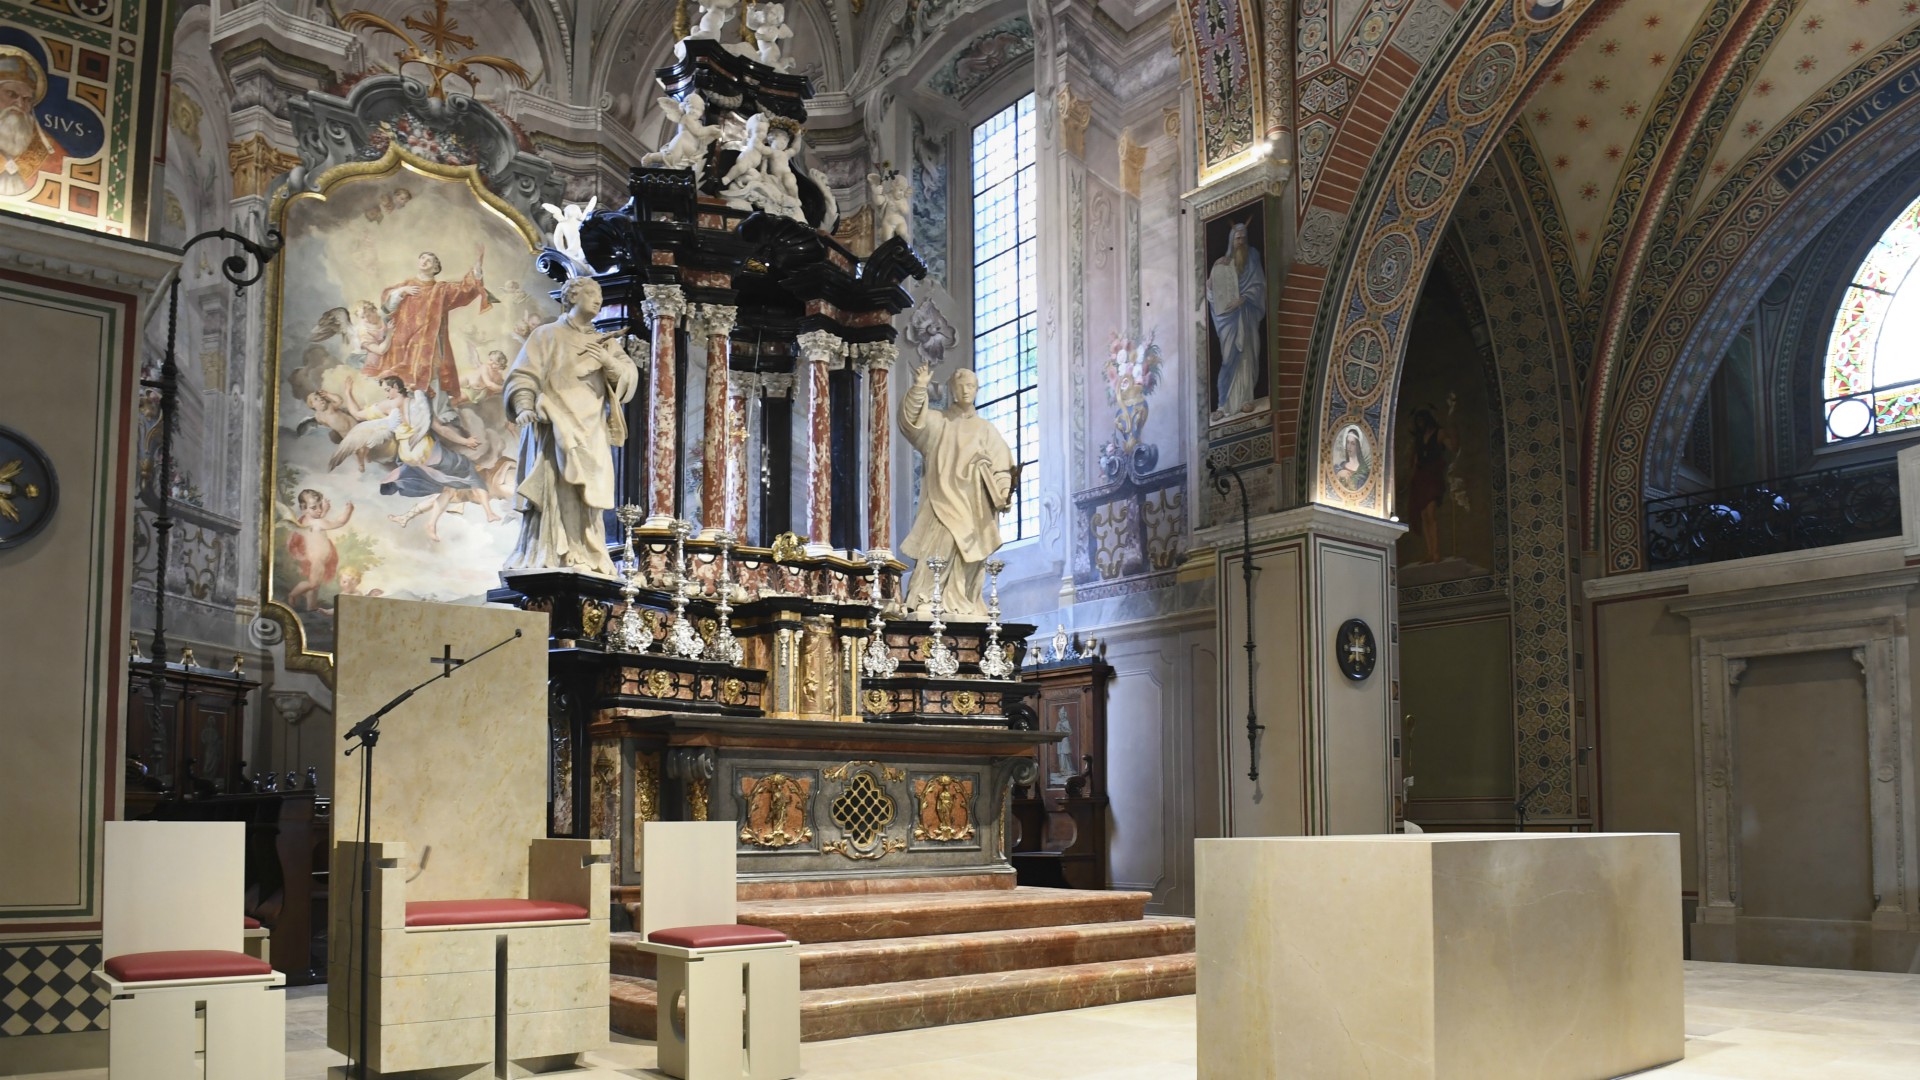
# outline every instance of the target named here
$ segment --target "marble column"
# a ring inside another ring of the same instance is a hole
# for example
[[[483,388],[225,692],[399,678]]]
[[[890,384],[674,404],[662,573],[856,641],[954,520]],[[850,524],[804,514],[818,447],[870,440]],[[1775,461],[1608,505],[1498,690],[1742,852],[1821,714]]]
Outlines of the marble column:
[[[897,344],[891,341],[880,341],[863,346],[862,353],[868,376],[869,412],[869,482],[867,506],[867,537],[869,551],[891,554],[891,421],[889,373],[898,356]]]
[[[831,548],[831,449],[829,372],[845,354],[847,346],[839,337],[825,331],[811,331],[796,338],[805,363],[807,386],[807,447],[808,505],[806,521],[810,548],[823,551]]]
[[[646,504],[647,516],[643,527],[664,530],[675,516],[674,507],[678,449],[677,399],[675,341],[678,324],[689,310],[681,286],[646,284],[643,311],[650,327],[651,343],[647,412],[650,444],[647,462]]]
[[[727,403],[727,428],[728,450],[726,461],[725,529],[743,543],[748,535],[751,478],[758,471],[751,469],[749,416],[750,402],[760,391],[760,378],[756,373],[742,372],[732,374],[733,387]]]
[[[737,309],[731,306],[704,304],[699,306],[699,316],[706,341],[705,415],[702,454],[703,466],[701,514],[704,535],[711,535],[728,527],[732,517],[730,478],[734,467],[729,460],[739,455],[730,453],[732,430],[730,419],[731,406],[730,337],[736,321]]]

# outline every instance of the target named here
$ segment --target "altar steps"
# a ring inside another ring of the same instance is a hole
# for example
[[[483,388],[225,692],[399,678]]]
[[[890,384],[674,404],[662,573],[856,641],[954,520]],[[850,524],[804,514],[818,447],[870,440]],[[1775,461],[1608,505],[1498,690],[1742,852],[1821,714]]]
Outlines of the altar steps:
[[[1194,991],[1193,921],[1142,915],[1149,893],[1023,889],[741,901],[738,921],[780,929],[800,941],[802,1039],[819,1040],[1076,1008],[1137,999],[1188,994]],[[638,933],[614,933],[612,944],[612,1026],[637,1038],[655,1038],[657,1009],[653,957],[637,948]]]

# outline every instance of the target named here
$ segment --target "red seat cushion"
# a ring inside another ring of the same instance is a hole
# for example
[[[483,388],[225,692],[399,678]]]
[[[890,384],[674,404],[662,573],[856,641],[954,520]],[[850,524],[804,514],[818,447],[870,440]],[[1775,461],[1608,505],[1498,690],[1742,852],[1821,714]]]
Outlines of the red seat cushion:
[[[585,908],[561,902],[517,899],[476,899],[472,900],[416,901],[406,903],[406,927],[430,927],[460,925],[557,921],[587,919],[591,913]]]
[[[273,970],[269,964],[243,953],[220,950],[176,950],[125,954],[108,959],[104,967],[110,976],[122,982],[131,983],[269,975]]]
[[[247,930],[253,930],[262,928],[262,923],[258,920],[252,917],[243,916],[243,927]]]
[[[650,942],[684,948],[695,949],[782,943],[790,939],[784,934],[776,930],[743,924],[721,924],[672,928],[657,930],[647,935]]]

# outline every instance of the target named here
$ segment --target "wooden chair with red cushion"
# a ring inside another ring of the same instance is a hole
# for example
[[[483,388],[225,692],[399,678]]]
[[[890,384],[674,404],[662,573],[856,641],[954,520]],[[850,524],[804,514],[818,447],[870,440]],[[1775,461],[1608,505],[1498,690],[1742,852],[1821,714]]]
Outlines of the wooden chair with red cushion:
[[[799,966],[796,943],[780,931],[737,923],[736,826],[730,822],[646,822],[642,838],[642,947],[658,957],[657,991],[659,1070],[683,1080],[786,1080],[799,1074]]]
[[[120,1080],[283,1080],[285,1073],[285,976],[243,950],[244,825],[237,822],[116,821],[106,823],[103,876],[103,967],[93,978],[109,992],[109,1078]]]

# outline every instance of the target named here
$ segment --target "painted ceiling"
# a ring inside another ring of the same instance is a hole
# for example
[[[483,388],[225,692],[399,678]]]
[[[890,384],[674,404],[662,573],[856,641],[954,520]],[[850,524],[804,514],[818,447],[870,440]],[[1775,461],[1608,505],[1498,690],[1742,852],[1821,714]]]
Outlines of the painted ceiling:
[[[1560,61],[1527,105],[1521,123],[1539,150],[1560,206],[1570,247],[1583,284],[1592,278],[1595,252],[1617,207],[1638,195],[1626,189],[1637,144],[1649,133],[1649,116],[1671,83],[1691,85],[1720,32],[1705,25],[1711,2],[1674,3],[1670,0],[1623,0]],[[1781,121],[1828,84],[1920,20],[1920,0],[1800,0],[1783,31],[1760,43],[1766,54],[1734,104],[1732,121],[1720,126],[1705,180],[1694,189],[1692,207],[1700,206]]]

